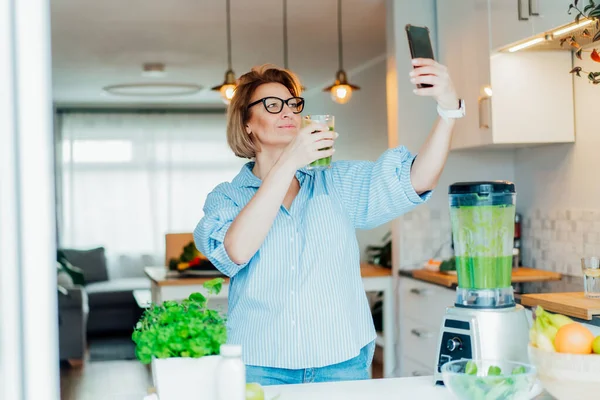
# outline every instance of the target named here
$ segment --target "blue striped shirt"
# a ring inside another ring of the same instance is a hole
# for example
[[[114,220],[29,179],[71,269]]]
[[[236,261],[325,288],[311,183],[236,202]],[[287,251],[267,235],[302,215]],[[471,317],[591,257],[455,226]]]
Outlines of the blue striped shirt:
[[[376,335],[369,305],[360,275],[360,254],[355,230],[372,228],[390,221],[427,200],[431,193],[419,196],[414,190],[410,180],[410,171],[414,156],[403,147],[386,150],[377,161],[335,161],[331,168],[323,171],[300,169],[296,174],[301,188],[289,210],[282,205],[262,245],[248,263],[239,266],[230,259],[223,245],[224,237],[233,220],[255,194],[262,181],[252,173],[254,162],[248,162],[231,182],[221,183],[208,195],[204,207],[204,215],[193,232],[196,246],[218,269],[231,278],[228,301],[227,342],[242,345],[244,362],[248,365],[293,369],[314,368],[335,364],[357,356],[361,348],[375,339]]]

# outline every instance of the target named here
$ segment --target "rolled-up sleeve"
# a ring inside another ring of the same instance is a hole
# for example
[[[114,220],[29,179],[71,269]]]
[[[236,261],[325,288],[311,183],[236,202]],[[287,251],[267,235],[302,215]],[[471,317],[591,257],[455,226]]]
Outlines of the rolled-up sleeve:
[[[385,151],[377,161],[338,161],[332,169],[332,174],[335,187],[356,228],[363,229],[370,229],[390,221],[399,216],[411,210],[416,206],[425,202],[430,198],[432,192],[427,192],[420,195],[415,191],[410,178],[411,168],[416,156],[411,154],[404,146]]]
[[[193,233],[195,243],[198,250],[206,256],[217,269],[227,276],[232,277],[249,263],[238,264],[231,260],[224,246],[224,239],[227,232],[233,221],[240,212],[240,207],[230,198],[225,194],[219,191],[215,190],[208,195],[204,207],[204,216],[197,225]]]

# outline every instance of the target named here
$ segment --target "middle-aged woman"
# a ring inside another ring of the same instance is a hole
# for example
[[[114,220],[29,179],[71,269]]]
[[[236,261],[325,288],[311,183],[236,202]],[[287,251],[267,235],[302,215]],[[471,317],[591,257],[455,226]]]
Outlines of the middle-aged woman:
[[[263,385],[367,379],[375,344],[376,333],[360,274],[360,255],[355,230],[372,228],[390,221],[427,200],[437,183],[448,156],[454,120],[464,114],[464,106],[458,97],[446,68],[433,60],[416,58],[410,81],[434,86],[415,89],[416,95],[434,97],[440,116],[416,157],[403,147],[388,149],[375,161],[336,161],[327,170],[308,170],[306,165],[320,158],[332,155],[334,150],[319,150],[332,147],[338,134],[317,123],[300,129],[304,99],[300,97],[301,86],[294,73],[271,66],[257,67],[241,77],[228,111],[227,133],[228,143],[237,156],[250,159],[232,181],[219,184],[207,197],[203,215],[194,232],[196,246],[221,272],[230,277],[227,330],[229,343],[242,345],[248,382],[257,382]]]

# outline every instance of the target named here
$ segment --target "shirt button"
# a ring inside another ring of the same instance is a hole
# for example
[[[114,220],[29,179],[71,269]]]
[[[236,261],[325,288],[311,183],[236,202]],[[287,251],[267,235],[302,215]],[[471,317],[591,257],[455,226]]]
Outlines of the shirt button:
[[[294,271],[295,270],[295,266],[291,266],[291,270]]]
[[[292,242],[294,242],[294,237],[290,237],[290,242],[294,243]]]
[[[291,293],[292,297],[294,295],[294,291],[292,289]]]
[[[292,325],[295,325],[295,320],[293,320],[291,321]]]

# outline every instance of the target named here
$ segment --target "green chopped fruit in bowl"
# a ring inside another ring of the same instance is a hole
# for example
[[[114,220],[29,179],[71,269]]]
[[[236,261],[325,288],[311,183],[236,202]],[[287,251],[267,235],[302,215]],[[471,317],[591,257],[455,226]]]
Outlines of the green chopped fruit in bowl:
[[[457,399],[466,400],[529,400],[529,395],[535,382],[536,370],[534,366],[518,362],[494,360],[468,360],[464,359],[449,362],[443,365],[441,369],[444,384]]]
[[[476,375],[477,373],[477,364],[471,360],[470,360],[466,363],[465,368],[465,373],[468,375]]]

